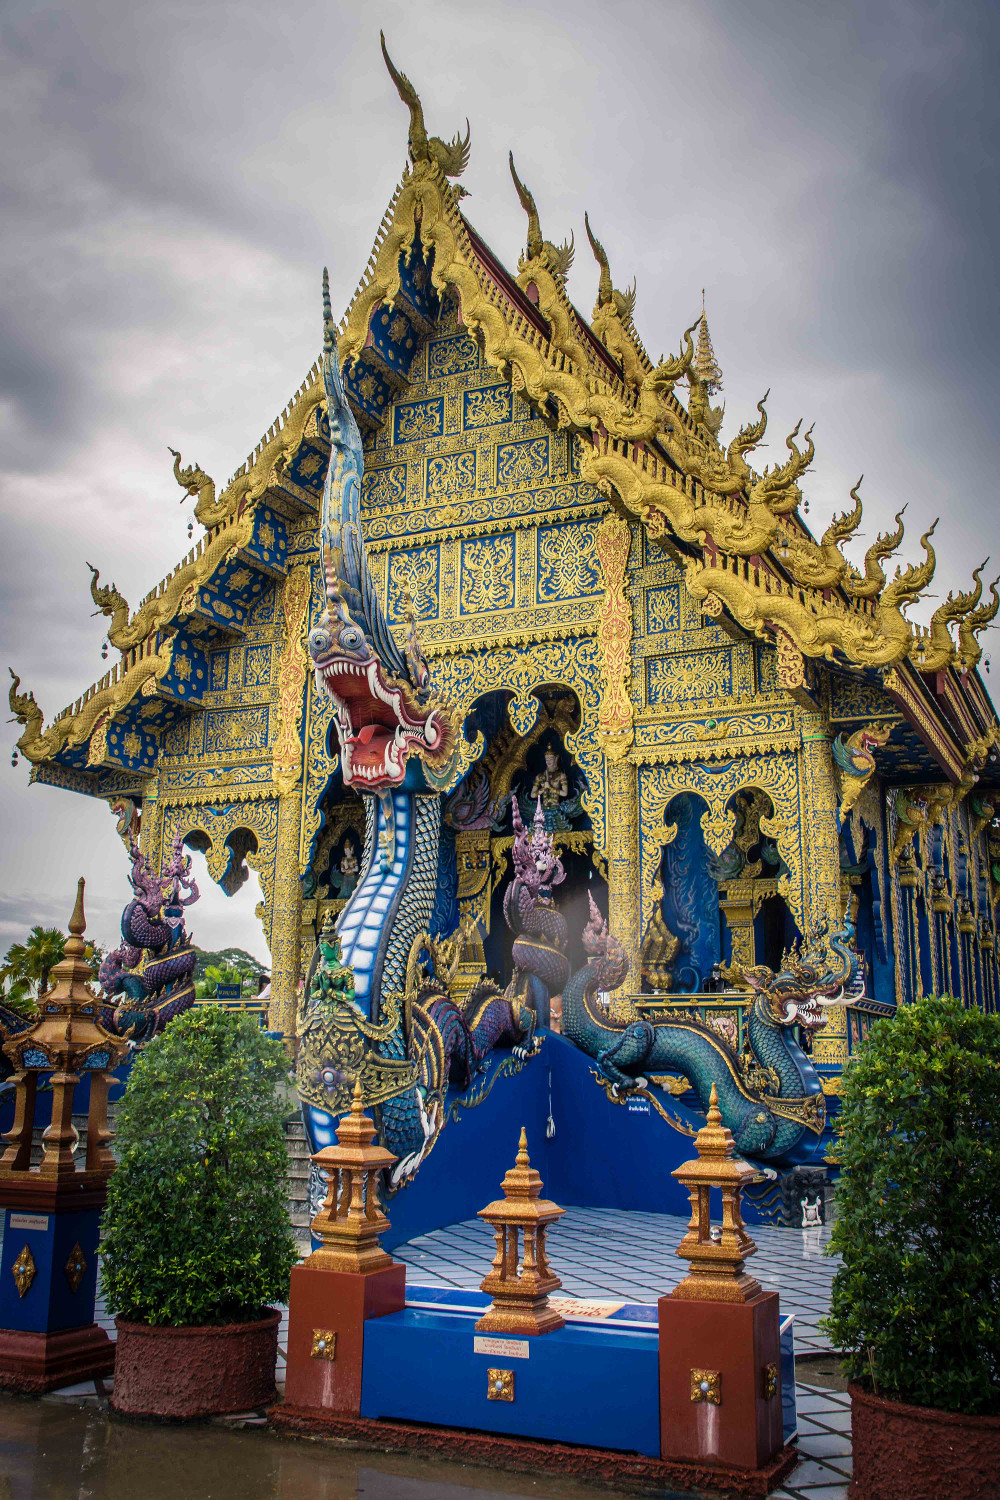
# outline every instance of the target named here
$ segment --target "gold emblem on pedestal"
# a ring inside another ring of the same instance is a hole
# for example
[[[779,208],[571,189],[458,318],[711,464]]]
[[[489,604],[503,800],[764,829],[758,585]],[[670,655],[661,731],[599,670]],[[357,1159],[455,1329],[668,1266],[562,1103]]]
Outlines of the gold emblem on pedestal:
[[[762,1377],[762,1393],[765,1400],[771,1400],[778,1394],[778,1366],[773,1362],[763,1366]]]
[[[336,1356],[336,1343],[337,1335],[335,1331],[326,1329],[313,1329],[310,1357],[334,1361]]]
[[[487,1372],[488,1379],[487,1392],[487,1399],[491,1401],[497,1401],[514,1402],[514,1372],[510,1370],[503,1370],[490,1368]]]
[[[721,1387],[721,1373],[702,1369],[690,1369],[690,1400],[694,1403],[706,1403],[717,1406],[722,1404]]]
[[[12,1272],[18,1291],[19,1297],[23,1298],[28,1291],[36,1275],[37,1267],[29,1247],[26,1244],[12,1265]]]
[[[80,1243],[76,1241],[64,1268],[66,1278],[72,1292],[77,1293],[87,1268],[87,1261],[83,1253]]]

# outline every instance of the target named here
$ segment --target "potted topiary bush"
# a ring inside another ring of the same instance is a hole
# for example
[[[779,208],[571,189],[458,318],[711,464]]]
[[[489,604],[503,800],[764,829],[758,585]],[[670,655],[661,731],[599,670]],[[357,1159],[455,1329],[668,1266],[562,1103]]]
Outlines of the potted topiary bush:
[[[854,1471],[851,1494],[861,1500],[924,1500],[996,1495],[1000,1468],[1000,1017],[967,1009],[951,998],[926,998],[877,1023],[843,1075],[838,1218],[830,1248],[844,1257],[834,1281],[828,1332],[845,1357],[852,1399]]]
[[[281,1043],[268,1039],[252,1019],[209,1005],[193,1008],[172,1021],[137,1057],[117,1117],[117,1168],[110,1181],[101,1250],[104,1295],[119,1329],[112,1408],[126,1414],[185,1419],[257,1407],[273,1400],[279,1314],[269,1304],[287,1301],[290,1270],[297,1257],[286,1209],[286,1158],[282,1122],[286,1109],[287,1057]]]

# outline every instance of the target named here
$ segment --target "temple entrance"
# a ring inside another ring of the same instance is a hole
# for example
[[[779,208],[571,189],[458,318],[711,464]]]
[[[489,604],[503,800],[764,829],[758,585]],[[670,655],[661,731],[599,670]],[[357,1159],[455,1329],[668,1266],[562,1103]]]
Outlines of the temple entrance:
[[[514,804],[523,825],[529,827],[539,813],[563,864],[565,879],[553,890],[555,904],[568,923],[568,958],[573,971],[586,960],[581,934],[589,918],[588,889],[603,912],[607,911],[606,882],[594,865],[592,822],[582,806],[588,783],[565,742],[580,726],[580,707],[575,694],[558,685],[536,688],[537,714],[527,734],[517,733],[507,709],[512,695],[506,691],[488,694],[477,702],[470,717],[472,732],[478,729],[487,741],[485,753],[444,803],[436,915],[440,932],[453,931],[463,913],[475,915],[482,935],[484,968],[503,987],[511,977],[513,936],[503,918],[503,898],[513,876],[511,854],[514,838]]]

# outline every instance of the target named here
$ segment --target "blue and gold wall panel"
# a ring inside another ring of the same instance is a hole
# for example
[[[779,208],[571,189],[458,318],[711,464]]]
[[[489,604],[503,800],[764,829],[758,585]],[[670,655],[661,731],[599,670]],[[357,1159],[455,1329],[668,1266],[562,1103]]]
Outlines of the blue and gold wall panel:
[[[421,625],[421,638],[432,659],[470,644],[488,644],[496,640],[532,642],[595,632],[602,589],[593,536],[608,503],[573,475],[572,439],[549,429],[482,358],[475,339],[458,323],[453,303],[445,302],[435,329],[422,343],[411,368],[409,388],[396,395],[381,432],[366,443],[366,469],[362,494],[363,523],[372,572],[391,622],[401,622],[408,587]]]

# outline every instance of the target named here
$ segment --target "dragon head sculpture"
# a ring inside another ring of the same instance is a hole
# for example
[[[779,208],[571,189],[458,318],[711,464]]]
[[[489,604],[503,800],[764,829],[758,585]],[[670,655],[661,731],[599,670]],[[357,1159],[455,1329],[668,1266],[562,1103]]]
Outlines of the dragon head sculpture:
[[[323,542],[327,607],[308,639],[318,685],[335,703],[344,782],[363,792],[386,793],[403,783],[409,757],[419,757],[432,784],[448,775],[458,746],[460,721],[431,685],[428,665],[419,641],[412,601],[405,596],[406,638],[402,651],[391,633],[370,575],[360,525],[360,501],[364,459],[360,432],[343,390],[335,330],[330,309],[328,277],[324,270],[324,377],[331,446],[323,503]]]
[[[844,1002],[858,982],[860,961],[853,947],[854,926],[847,918],[842,929],[830,933],[826,922],[811,931],[807,938],[784,953],[777,974],[765,965],[746,968],[742,976],[752,990],[765,1018],[773,1024],[784,1026],[798,1024],[812,1031],[826,1026],[828,1007]]]

